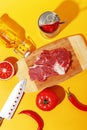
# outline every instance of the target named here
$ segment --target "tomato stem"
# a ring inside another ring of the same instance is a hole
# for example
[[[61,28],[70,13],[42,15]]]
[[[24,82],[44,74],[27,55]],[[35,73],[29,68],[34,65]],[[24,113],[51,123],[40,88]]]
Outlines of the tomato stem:
[[[44,104],[49,104],[49,101],[45,99],[44,102]]]
[[[70,95],[70,88],[69,86],[67,90],[65,90],[65,91],[68,97],[70,97],[71,93]]]

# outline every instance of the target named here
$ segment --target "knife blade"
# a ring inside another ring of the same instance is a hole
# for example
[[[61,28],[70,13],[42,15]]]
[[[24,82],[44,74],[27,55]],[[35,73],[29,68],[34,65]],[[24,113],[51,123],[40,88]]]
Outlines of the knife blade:
[[[3,119],[9,119],[7,120],[11,119],[20,101],[23,95],[26,84],[26,80],[24,79],[20,81],[19,81],[15,87],[13,89],[7,100],[4,105],[0,112],[0,124],[2,124]]]

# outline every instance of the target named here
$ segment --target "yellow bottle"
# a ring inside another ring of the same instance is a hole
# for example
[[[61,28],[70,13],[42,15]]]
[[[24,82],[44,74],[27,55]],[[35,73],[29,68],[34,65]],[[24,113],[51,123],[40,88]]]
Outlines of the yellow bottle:
[[[26,38],[25,34],[25,30],[18,24],[12,19],[7,15],[9,14],[5,14],[1,16],[0,21],[0,44],[1,42],[4,46],[5,44],[5,47],[12,48],[14,48],[15,52],[21,54],[22,56],[28,55],[33,51],[36,49],[35,46],[35,45],[31,38],[30,37]],[[26,54],[27,52],[27,55]]]

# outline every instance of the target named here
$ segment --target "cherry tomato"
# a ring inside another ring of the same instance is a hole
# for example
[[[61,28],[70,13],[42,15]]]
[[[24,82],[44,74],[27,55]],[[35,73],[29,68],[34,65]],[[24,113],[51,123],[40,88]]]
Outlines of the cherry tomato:
[[[48,111],[49,111],[56,107],[58,103],[59,99],[55,92],[49,88],[47,88],[38,93],[37,97],[36,98],[36,103],[37,107],[41,109],[41,110]]]

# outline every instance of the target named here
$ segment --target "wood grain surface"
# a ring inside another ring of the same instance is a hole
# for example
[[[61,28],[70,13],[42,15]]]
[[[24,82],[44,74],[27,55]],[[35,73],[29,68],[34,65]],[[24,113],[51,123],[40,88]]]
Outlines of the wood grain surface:
[[[26,87],[25,92],[31,92],[44,89],[44,88],[52,86],[58,84],[63,81],[68,79],[73,76],[74,76],[82,71],[83,71],[83,69],[80,63],[76,53],[74,47],[73,47],[71,42],[73,41],[75,45],[75,41],[76,43],[80,40],[84,38],[83,37],[78,35],[74,35],[76,36],[72,36],[57,40],[44,46],[40,48],[39,48],[32,53],[30,54],[32,55],[30,55],[24,59],[19,60],[18,63],[18,69],[19,67],[17,75],[19,79],[20,80],[24,78],[28,79],[27,80],[27,84]],[[44,50],[50,50],[58,48],[60,48],[61,47],[66,48],[67,50],[71,52],[72,57],[72,61],[68,70],[64,75],[59,75],[50,77],[45,81],[41,82],[36,80],[35,81],[31,81],[30,77],[28,71],[29,73],[29,67],[31,67],[34,63],[36,59],[41,53]],[[85,41],[83,43],[82,41],[78,44],[84,44],[86,48]],[[82,49],[84,52],[84,48],[82,48],[82,45],[80,49]],[[76,47],[80,48],[78,46],[78,45]],[[87,57],[87,52],[86,55]]]

